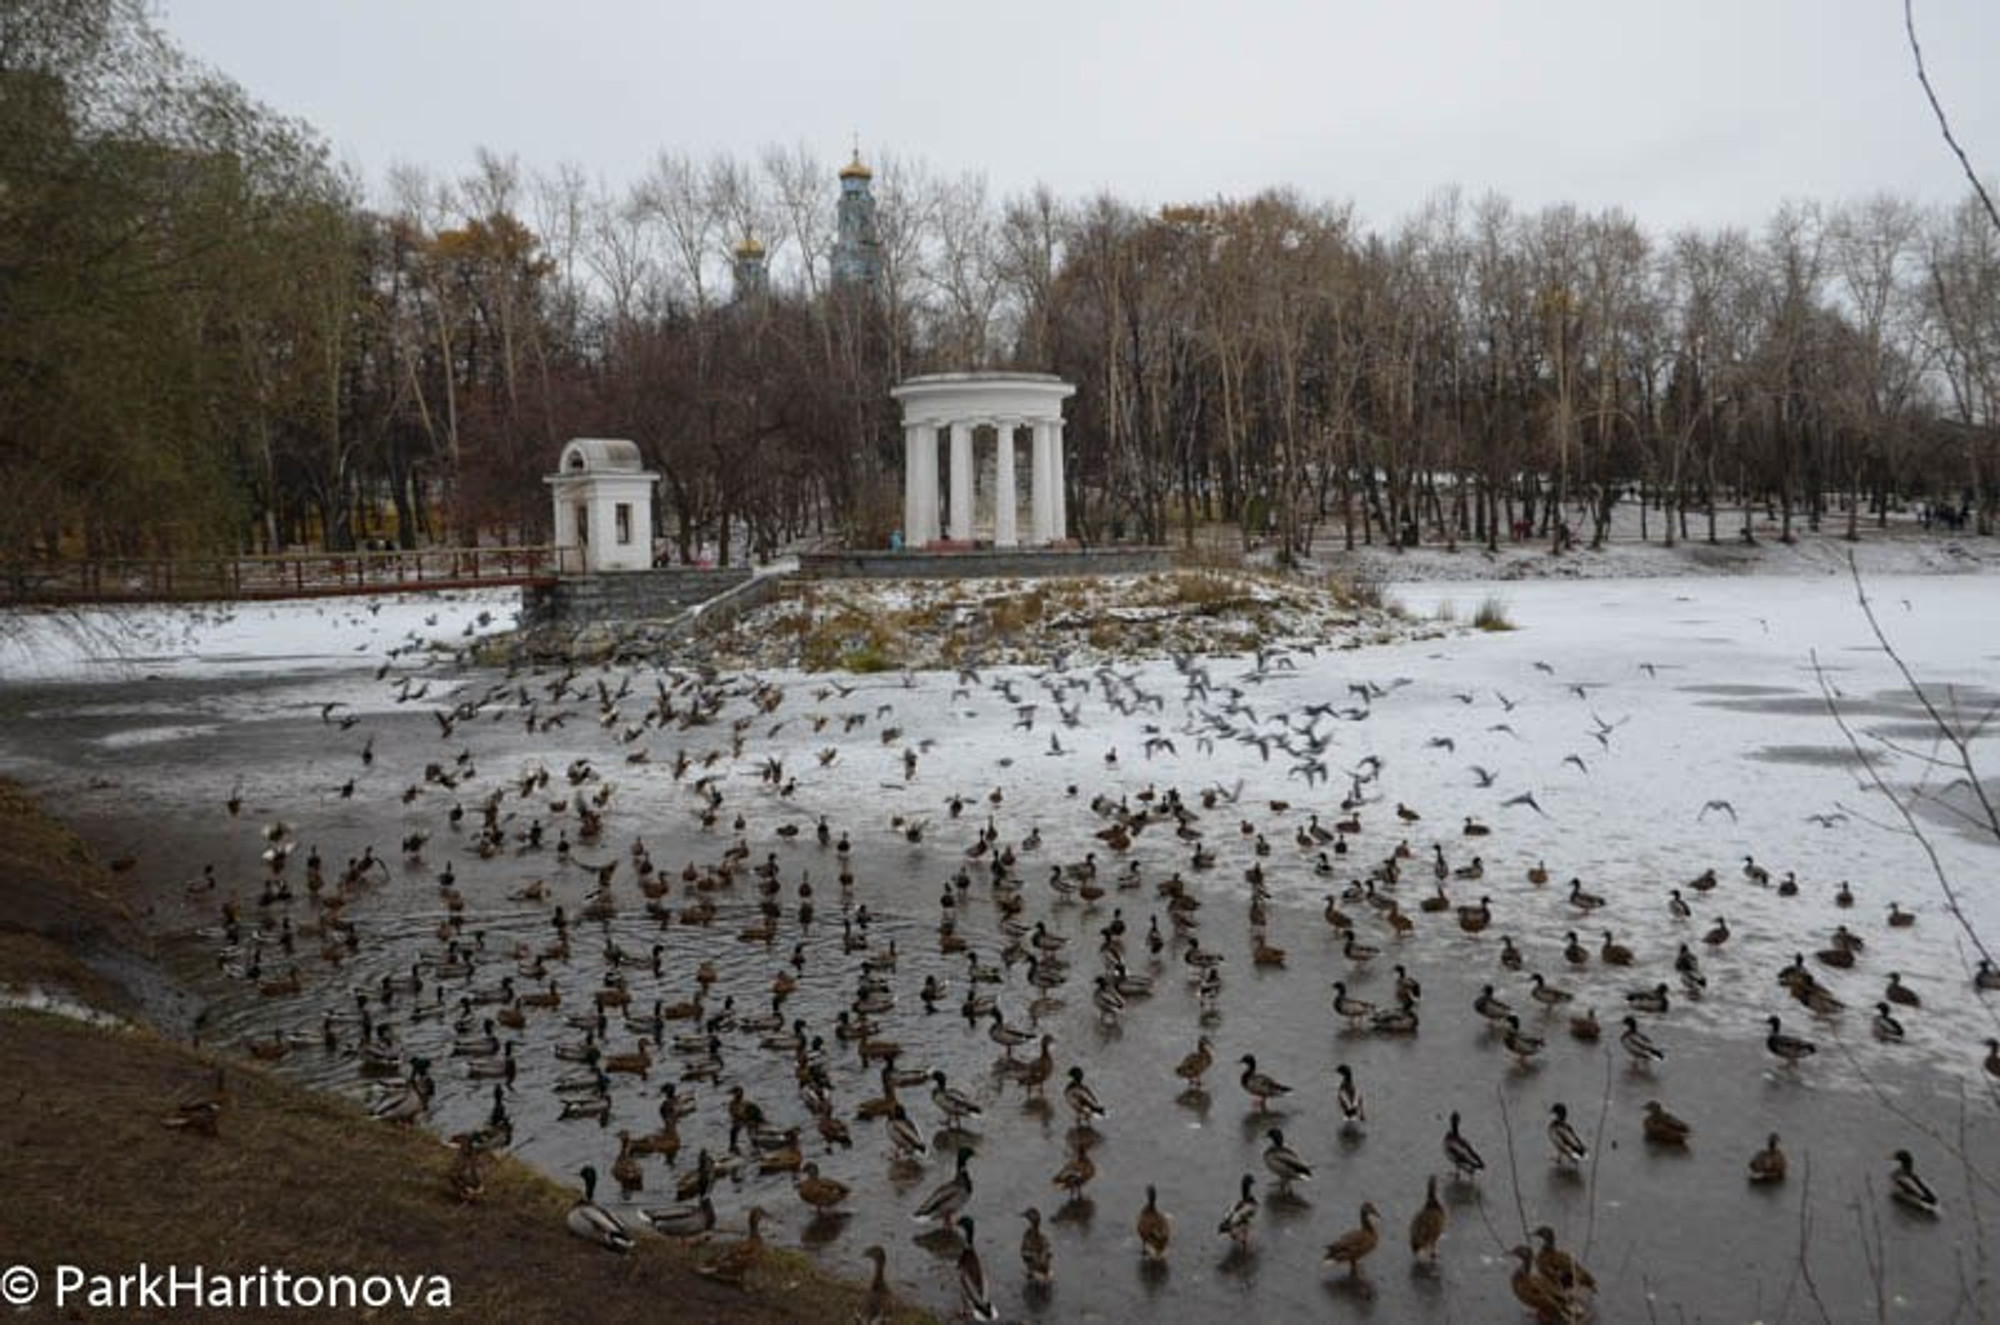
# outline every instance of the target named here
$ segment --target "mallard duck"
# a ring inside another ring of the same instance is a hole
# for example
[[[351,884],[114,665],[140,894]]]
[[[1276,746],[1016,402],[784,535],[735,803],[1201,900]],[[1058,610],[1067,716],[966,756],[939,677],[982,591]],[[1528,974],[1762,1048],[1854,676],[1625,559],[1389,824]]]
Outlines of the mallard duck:
[[[566,1218],[566,1225],[571,1233],[612,1251],[629,1252],[634,1244],[629,1230],[617,1216],[595,1202],[594,1193],[598,1175],[594,1167],[586,1165],[580,1171],[584,1197],[571,1206]]]
[[[1537,1271],[1534,1262],[1534,1252],[1526,1245],[1517,1245],[1511,1250],[1519,1263],[1512,1274],[1510,1284],[1517,1301],[1533,1316],[1539,1325],[1569,1325],[1577,1319],[1577,1307],[1567,1292]]]
[[[948,1224],[970,1199],[972,1192],[972,1183],[968,1166],[974,1152],[968,1147],[962,1146],[957,1151],[954,1175],[930,1193],[919,1206],[912,1217],[918,1222],[940,1222]]]
[[[807,1162],[795,1180],[795,1190],[803,1202],[815,1211],[823,1214],[832,1211],[846,1200],[851,1193],[848,1185],[837,1180],[821,1176],[817,1163]]]
[[[1242,1088],[1255,1099],[1257,1113],[1267,1112],[1270,1100],[1291,1093],[1291,1088],[1268,1074],[1257,1070],[1255,1056],[1247,1054],[1240,1059],[1244,1069],[1239,1078]]]
[[[1530,974],[1531,998],[1549,1011],[1573,1000],[1573,995],[1568,989],[1548,983],[1540,972]]]
[[[1616,941],[1611,931],[1605,931],[1603,941],[1600,947],[1600,958],[1606,965],[1629,966],[1633,964],[1634,958],[1632,949],[1625,945]]]
[[[710,1197],[704,1194],[692,1202],[672,1206],[651,1208],[641,1211],[642,1216],[653,1229],[666,1236],[680,1238],[693,1238],[710,1232],[716,1225],[716,1213]]]
[[[1843,879],[1836,889],[1835,900],[1836,906],[1846,910],[1854,905],[1854,895],[1848,882]]]
[[[1097,1169],[1086,1144],[1077,1144],[1072,1147],[1071,1153],[1053,1177],[1051,1184],[1063,1190],[1071,1201],[1081,1200],[1085,1187],[1096,1177]]]
[[[1428,1176],[1425,1202],[1412,1220],[1409,1232],[1409,1240],[1413,1258],[1425,1257],[1435,1264],[1438,1245],[1448,1221],[1446,1209],[1438,1197],[1436,1176]]]
[[[1575,1167],[1589,1155],[1589,1147],[1568,1120],[1568,1112],[1565,1104],[1558,1102],[1551,1105],[1551,1117],[1547,1129],[1557,1166]]]
[[[1745,855],[1742,872],[1744,877],[1752,883],[1761,886],[1769,886],[1771,880],[1769,870],[1756,862],[1753,856]]]
[[[1206,1035],[1198,1037],[1196,1049],[1184,1057],[1175,1069],[1176,1075],[1189,1084],[1187,1088],[1197,1091],[1203,1089],[1203,1078],[1213,1063],[1212,1046]]]
[[[1511,1007],[1497,996],[1492,985],[1488,984],[1483,986],[1480,994],[1476,997],[1473,1005],[1475,1011],[1489,1023],[1489,1028],[1495,1027],[1506,1020],[1512,1013]]]
[[[1916,915],[1902,910],[1897,902],[1891,901],[1886,923],[1891,927],[1898,928],[1905,928],[1915,925]]]
[[[1042,1216],[1038,1208],[1032,1206],[1020,1213],[1026,1222],[1020,1245],[1020,1255],[1030,1289],[1045,1289],[1053,1282],[1053,1251],[1051,1243],[1042,1229]]]
[[[1374,1003],[1350,996],[1344,981],[1336,981],[1331,985],[1334,991],[1333,1010],[1349,1021],[1351,1027],[1356,1027],[1376,1012]]]
[[[1150,1184],[1146,1187],[1146,1202],[1138,1216],[1135,1227],[1144,1260],[1156,1264],[1164,1264],[1171,1238],[1171,1218],[1158,1208],[1156,1188]]]
[[[1691,906],[1684,899],[1679,888],[1670,889],[1670,899],[1668,905],[1670,916],[1677,921],[1691,920],[1692,914]]]
[[[1891,972],[1884,993],[1884,998],[1891,1003],[1918,1009],[1922,1005],[1919,995],[1902,982],[1902,978],[1899,972]]]
[[[1652,1062],[1664,1061],[1665,1053],[1639,1028],[1635,1017],[1628,1015],[1623,1020],[1623,1031],[1620,1037],[1620,1044],[1626,1051],[1633,1065],[1639,1068],[1648,1068]]]
[[[1663,1015],[1669,1011],[1669,987],[1664,983],[1660,983],[1650,988],[1631,991],[1625,995],[1627,1004],[1636,1011],[1650,1014]]]
[[[1984,992],[2000,991],[2000,967],[1996,967],[1990,959],[1982,957],[1978,962],[1973,978],[1974,989]]]
[[[1892,1175],[1892,1196],[1895,1201],[1920,1214],[1935,1217],[1940,1213],[1940,1200],[1929,1185],[1915,1173],[1911,1152],[1900,1148],[1893,1156],[1898,1166]]]
[[[1527,880],[1531,885],[1540,886],[1547,884],[1550,878],[1550,873],[1544,861],[1538,860],[1537,864],[1527,871]]]
[[[1254,1189],[1255,1182],[1254,1175],[1246,1174],[1241,1177],[1239,1197],[1226,1211],[1218,1226],[1218,1232],[1232,1241],[1239,1250],[1247,1250],[1253,1225],[1259,1205]]]
[[[1068,1072],[1068,1080],[1063,1092],[1064,1099],[1072,1111],[1078,1127],[1089,1127],[1096,1121],[1108,1117],[1108,1112],[1099,1100],[1095,1092],[1084,1080],[1083,1068],[1073,1065]]]
[[[1691,1126],[1667,1110],[1655,1100],[1648,1100],[1644,1106],[1643,1133],[1647,1140],[1657,1145],[1668,1147],[1686,1147],[1691,1136]]]
[[[695,1272],[703,1277],[719,1282],[741,1286],[748,1274],[760,1261],[764,1250],[762,1223],[768,1216],[761,1206],[752,1205],[748,1213],[748,1229],[745,1238],[726,1247],[714,1256],[696,1265]]]
[[[1339,1082],[1336,1093],[1336,1101],[1343,1117],[1343,1130],[1350,1131],[1357,1130],[1366,1119],[1364,1102],[1349,1066],[1343,1062],[1335,1067]]]
[[[949,1084],[946,1074],[941,1070],[936,1070],[930,1075],[934,1085],[931,1094],[932,1101],[944,1115],[947,1128],[955,1128],[967,1118],[980,1116],[984,1110],[967,1095]]]
[[[1345,1263],[1348,1267],[1350,1278],[1358,1277],[1360,1262],[1375,1250],[1379,1241],[1378,1222],[1381,1214],[1371,1202],[1364,1201],[1359,1210],[1360,1226],[1346,1232],[1326,1248],[1323,1261],[1328,1264]]]
[[[1587,1008],[1581,1013],[1572,1016],[1568,1023],[1570,1034],[1581,1043],[1596,1043],[1601,1037],[1601,1027],[1593,1008]]]
[[[1468,1181],[1477,1176],[1486,1167],[1484,1161],[1472,1144],[1460,1134],[1461,1115],[1455,1111],[1450,1114],[1448,1128],[1442,1140],[1442,1149],[1458,1180]]]
[[[862,1306],[856,1317],[856,1325],[886,1325],[895,1311],[896,1304],[888,1284],[886,1272],[886,1252],[880,1245],[872,1245],[864,1249],[863,1256],[872,1263],[873,1269],[870,1282],[865,1293]]]
[[[1817,1046],[1809,1040],[1783,1032],[1781,1019],[1774,1015],[1766,1019],[1770,1029],[1765,1039],[1766,1048],[1775,1056],[1785,1061],[1788,1066],[1793,1065],[1817,1052]]]
[[[998,1320],[998,1312],[990,1298],[986,1276],[974,1243],[974,1222],[970,1216],[960,1216],[957,1221],[964,1242],[958,1261],[958,1280],[961,1308],[964,1314],[974,1320],[988,1322]]]
[[[1719,947],[1727,943],[1732,935],[1725,917],[1718,917],[1703,937],[1704,944],[1711,947]]]
[[[1529,1066],[1533,1057],[1545,1048],[1544,1038],[1522,1031],[1518,1016],[1510,1014],[1506,1019],[1505,1028],[1502,1034],[1502,1042],[1507,1051],[1515,1057],[1519,1065],[1524,1068]]]
[[[1900,1021],[1893,1015],[1888,1002],[1879,1002],[1876,1006],[1876,1015],[1872,1020],[1871,1029],[1875,1038],[1886,1043],[1902,1043],[1905,1038],[1905,1029]]]
[[[1748,1164],[1748,1180],[1754,1184],[1775,1184],[1783,1181],[1787,1171],[1787,1157],[1780,1147],[1778,1133],[1769,1133],[1766,1146],[1753,1154]]]
[[[1580,911],[1588,912],[1600,909],[1606,904],[1606,900],[1602,895],[1586,890],[1583,886],[1580,879],[1573,877],[1569,885],[1568,902]]]
[[[1501,935],[1501,949],[1498,960],[1503,970],[1518,971],[1525,965],[1523,955],[1509,935]]]
[[[1538,1273],[1572,1295],[1580,1291],[1594,1291],[1597,1285],[1593,1276],[1577,1259],[1556,1246],[1556,1234],[1551,1226],[1543,1225],[1534,1229],[1534,1235],[1541,1244],[1535,1255],[1535,1267]]]
[[[1413,1002],[1406,999],[1395,1008],[1385,1009],[1376,1013],[1370,1020],[1369,1029],[1372,1034],[1400,1036],[1417,1034],[1419,1027],[1419,1017]]]
[[[1575,931],[1569,931],[1566,935],[1566,939],[1563,953],[1566,961],[1572,966],[1581,968],[1588,965],[1591,959],[1589,951],[1580,941]]]
[[[1983,1062],[1984,1070],[1990,1075],[2000,1079],[2000,1039],[1989,1038],[1985,1042],[1988,1051]]]
[[[619,1154],[612,1164],[611,1173],[622,1193],[628,1195],[643,1188],[644,1182],[643,1166],[634,1151],[633,1139],[629,1131],[621,1129],[618,1133],[620,1145]]]
[[[1281,1129],[1271,1128],[1266,1133],[1268,1143],[1263,1153],[1263,1164],[1277,1178],[1279,1192],[1288,1193],[1293,1182],[1310,1181],[1313,1171],[1292,1148],[1287,1145]]]

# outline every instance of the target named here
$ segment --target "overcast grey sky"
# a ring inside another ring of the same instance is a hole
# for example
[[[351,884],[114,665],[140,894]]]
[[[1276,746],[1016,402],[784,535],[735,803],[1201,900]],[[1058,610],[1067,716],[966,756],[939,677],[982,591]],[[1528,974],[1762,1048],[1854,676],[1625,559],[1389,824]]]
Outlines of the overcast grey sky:
[[[636,179],[659,149],[754,156],[765,143],[804,143],[834,165],[858,133],[864,153],[919,157],[940,173],[982,172],[997,196],[1045,183],[1067,198],[1105,190],[1142,205],[1248,194],[1273,184],[1355,204],[1368,223],[1389,225],[1443,185],[1502,192],[1527,209],[1566,199],[1591,208],[1622,205],[1656,233],[1684,224],[1757,226],[1788,196],[1834,201],[1882,189],[1930,203],[1965,192],[1914,79],[1898,0],[1020,0],[983,4],[866,0],[586,0],[158,0],[159,22],[180,44],[276,109],[310,120],[374,188],[397,161],[456,175],[483,145],[542,169],[568,160],[617,187]],[[1926,58],[1961,139],[1989,179],[2000,173],[2000,0],[1916,0]]]

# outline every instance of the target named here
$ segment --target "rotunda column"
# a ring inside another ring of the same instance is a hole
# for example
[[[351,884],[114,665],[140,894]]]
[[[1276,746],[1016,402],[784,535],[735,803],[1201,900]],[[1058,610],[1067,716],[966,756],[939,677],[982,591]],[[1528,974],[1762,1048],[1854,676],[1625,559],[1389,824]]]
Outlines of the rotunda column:
[[[997,445],[995,490],[993,495],[994,509],[994,543],[996,547],[1017,547],[1019,543],[1017,524],[1017,492],[1014,455],[1016,420],[1003,420],[995,424]]]
[[[950,467],[950,537],[956,541],[970,542],[974,539],[973,512],[974,480],[972,431],[968,423],[954,419],[950,425],[951,448]]]
[[[1031,422],[1031,478],[1030,489],[1031,513],[1030,532],[1031,542],[1039,547],[1050,542],[1052,526],[1048,478],[1049,471],[1048,454],[1049,425],[1046,420],[1036,419]]]

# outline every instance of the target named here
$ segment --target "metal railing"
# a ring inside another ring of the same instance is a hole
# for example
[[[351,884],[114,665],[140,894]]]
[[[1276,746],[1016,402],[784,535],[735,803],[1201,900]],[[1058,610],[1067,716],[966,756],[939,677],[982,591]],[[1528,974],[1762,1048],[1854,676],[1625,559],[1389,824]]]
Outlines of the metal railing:
[[[0,561],[0,604],[47,604],[276,599],[505,586],[549,581],[581,568],[577,548],[540,545],[325,553],[319,552],[196,558],[100,558],[46,561]]]

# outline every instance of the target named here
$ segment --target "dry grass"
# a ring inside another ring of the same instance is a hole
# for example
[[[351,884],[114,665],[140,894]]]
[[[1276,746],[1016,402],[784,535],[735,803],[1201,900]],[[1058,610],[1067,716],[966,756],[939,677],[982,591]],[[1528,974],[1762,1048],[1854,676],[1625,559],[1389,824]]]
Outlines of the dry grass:
[[[1493,595],[1482,600],[1475,611],[1472,621],[1473,626],[1481,631],[1498,632],[1511,631],[1517,628],[1509,616],[1504,601]]]

